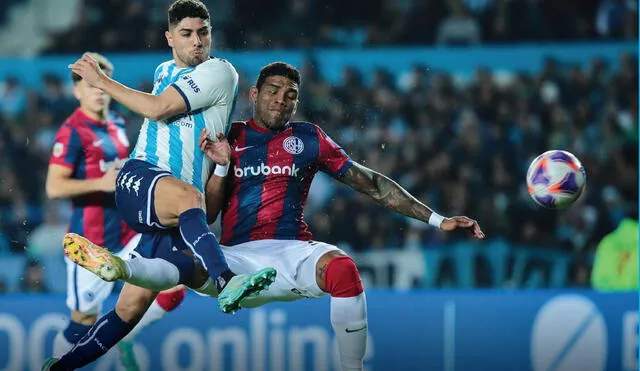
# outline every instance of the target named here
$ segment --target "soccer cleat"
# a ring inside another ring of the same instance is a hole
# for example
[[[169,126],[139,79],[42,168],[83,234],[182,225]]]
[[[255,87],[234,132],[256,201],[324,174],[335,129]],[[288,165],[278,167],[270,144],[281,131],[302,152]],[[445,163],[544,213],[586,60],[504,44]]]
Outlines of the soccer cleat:
[[[46,359],[43,365],[42,366],[41,371],[49,371],[54,364],[58,361],[58,358],[53,357],[49,357],[51,358]]]
[[[126,272],[125,262],[120,258],[112,254],[107,249],[97,246],[87,239],[74,233],[67,233],[63,240],[65,255],[75,263],[88,270],[106,281],[111,282],[125,278]]]
[[[124,370],[129,371],[140,371],[135,355],[134,350],[134,343],[127,341],[120,341],[118,344],[118,348],[120,352],[120,361],[122,366]]]
[[[267,289],[275,280],[277,273],[275,269],[271,268],[265,268],[257,272],[248,274],[237,275],[232,278],[218,296],[218,306],[223,312],[232,314],[236,312],[240,307],[241,302],[246,298],[258,295],[262,291]]]

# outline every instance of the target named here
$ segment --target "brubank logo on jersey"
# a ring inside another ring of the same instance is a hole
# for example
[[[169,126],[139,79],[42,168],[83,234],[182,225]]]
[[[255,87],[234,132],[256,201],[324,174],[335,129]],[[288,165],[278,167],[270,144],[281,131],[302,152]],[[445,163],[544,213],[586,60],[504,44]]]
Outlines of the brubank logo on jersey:
[[[198,86],[193,80],[190,75],[185,75],[181,78],[186,81],[187,81],[187,85],[196,93],[198,93],[200,92],[200,88]]]
[[[240,167],[234,166],[234,175],[239,178],[251,176],[257,176],[262,175],[266,176],[271,174],[278,175],[288,175],[293,177],[297,177],[300,169],[294,164],[291,166],[280,166],[276,165],[272,166],[267,166],[263,163],[261,163],[260,166],[256,166]]]

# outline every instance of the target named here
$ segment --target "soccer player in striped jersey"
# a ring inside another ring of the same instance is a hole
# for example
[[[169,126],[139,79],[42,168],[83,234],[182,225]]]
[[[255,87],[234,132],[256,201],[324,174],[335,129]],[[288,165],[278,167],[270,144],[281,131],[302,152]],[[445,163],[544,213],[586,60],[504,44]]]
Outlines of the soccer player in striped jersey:
[[[119,214],[129,227],[153,240],[155,235],[175,230],[207,272],[209,278],[198,290],[205,293],[218,293],[218,306],[223,312],[230,313],[238,309],[243,298],[266,289],[274,280],[276,272],[272,267],[237,275],[229,268],[215,235],[209,230],[205,210],[204,186],[213,171],[214,163],[199,149],[199,136],[203,129],[213,133],[227,134],[237,94],[238,75],[234,67],[226,60],[210,57],[212,34],[208,9],[202,2],[195,0],[175,0],[168,9],[168,30],[165,34],[174,58],[157,66],[154,75],[154,87],[151,94],[128,88],[106,75],[95,59],[86,54],[68,67],[92,87],[100,89],[131,110],[146,117],[135,149],[120,171],[116,181],[115,197]],[[78,341],[78,345],[58,360],[49,358],[42,369],[75,369],[95,359],[131,330],[140,319],[137,303],[126,298],[145,298],[143,314],[160,290],[152,291],[127,283],[123,288],[116,308],[99,319],[91,332]],[[168,277],[180,276],[181,272],[178,268],[160,273]],[[221,166],[215,168],[216,173],[226,175],[228,168]],[[137,259],[129,259],[128,268],[135,271]],[[102,266],[87,268],[99,271]],[[104,271],[113,275],[121,272]]]
[[[225,178],[213,175],[207,184],[207,208],[210,222],[222,211],[222,250],[232,270],[240,273],[253,271],[264,265],[276,267],[278,275],[270,289],[241,301],[241,307],[251,308],[275,301],[292,301],[304,298],[318,298],[330,294],[330,318],[338,343],[341,371],[362,370],[366,347],[368,321],[364,289],[354,261],[335,246],[314,240],[303,217],[303,210],[313,177],[319,171],[323,171],[389,209],[424,222],[444,231],[467,230],[473,238],[484,239],[484,234],[476,221],[464,216],[444,217],[437,214],[389,178],[355,162],[314,123],[289,121],[297,108],[300,77],[298,70],[288,64],[277,62],[262,68],[255,87],[250,89],[250,97],[254,104],[254,117],[246,122],[234,122],[227,141],[209,141],[205,132],[200,139],[200,148],[220,166],[229,163],[233,170]],[[167,234],[155,240],[141,243],[137,249],[139,263],[149,266],[170,264],[183,267],[188,263],[182,254],[176,254],[172,249],[187,250],[187,246],[174,235]],[[168,281],[160,273],[153,277],[150,269],[139,276],[119,274],[116,278],[127,281],[144,279],[145,284],[172,285],[186,282],[179,279]],[[104,261],[115,267],[120,263],[102,249],[83,238],[68,235],[69,246],[86,246],[93,256],[107,256]],[[199,271],[197,266],[182,271]],[[78,265],[86,264],[79,258]]]
[[[78,75],[74,73],[70,76],[74,83],[74,94],[80,105],[58,130],[49,163],[46,185],[46,192],[49,198],[70,198],[72,202],[72,214],[68,232],[78,233],[92,239],[119,256],[125,257],[134,249],[141,236],[127,226],[118,215],[114,195],[116,177],[122,162],[129,155],[129,144],[125,131],[125,120],[109,109],[110,97],[100,90],[90,86]],[[87,270],[81,269],[69,259],[65,259],[67,267],[67,305],[71,312],[70,320],[66,328],[60,331],[54,340],[53,355],[60,356],[69,350],[90,328],[95,323],[103,302],[113,290],[113,283],[104,281]],[[182,288],[161,294],[141,322],[147,324],[160,318],[180,304],[185,292]],[[132,348],[133,335],[120,342],[121,359],[126,370],[138,370]],[[95,53],[90,53],[106,73],[111,74],[114,66],[104,57]]]

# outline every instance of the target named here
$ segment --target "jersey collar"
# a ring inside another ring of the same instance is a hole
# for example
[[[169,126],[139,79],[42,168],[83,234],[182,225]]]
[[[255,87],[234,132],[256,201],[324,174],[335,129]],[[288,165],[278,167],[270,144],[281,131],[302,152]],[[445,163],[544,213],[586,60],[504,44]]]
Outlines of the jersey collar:
[[[95,125],[100,126],[104,126],[107,122],[108,118],[105,118],[105,121],[102,121],[96,120],[88,116],[81,108],[77,108],[76,111],[78,114],[83,120]]]
[[[275,131],[269,129],[263,128],[259,126],[255,123],[253,118],[252,118],[247,121],[247,122],[249,126],[250,127],[258,132],[266,134],[267,133],[271,133],[275,134],[287,130],[290,126],[290,122],[288,122],[283,126],[281,130]]]

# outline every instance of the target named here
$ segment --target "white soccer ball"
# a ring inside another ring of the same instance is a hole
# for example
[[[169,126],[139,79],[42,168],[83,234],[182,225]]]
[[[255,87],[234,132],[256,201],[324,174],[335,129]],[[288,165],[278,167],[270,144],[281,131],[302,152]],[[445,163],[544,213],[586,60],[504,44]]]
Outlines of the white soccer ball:
[[[526,176],[528,191],[531,197],[538,205],[551,209],[560,209],[568,207],[576,201],[584,191],[586,183],[586,173],[584,168],[576,156],[566,151],[558,150],[552,150],[543,153],[534,159],[530,165]]]

